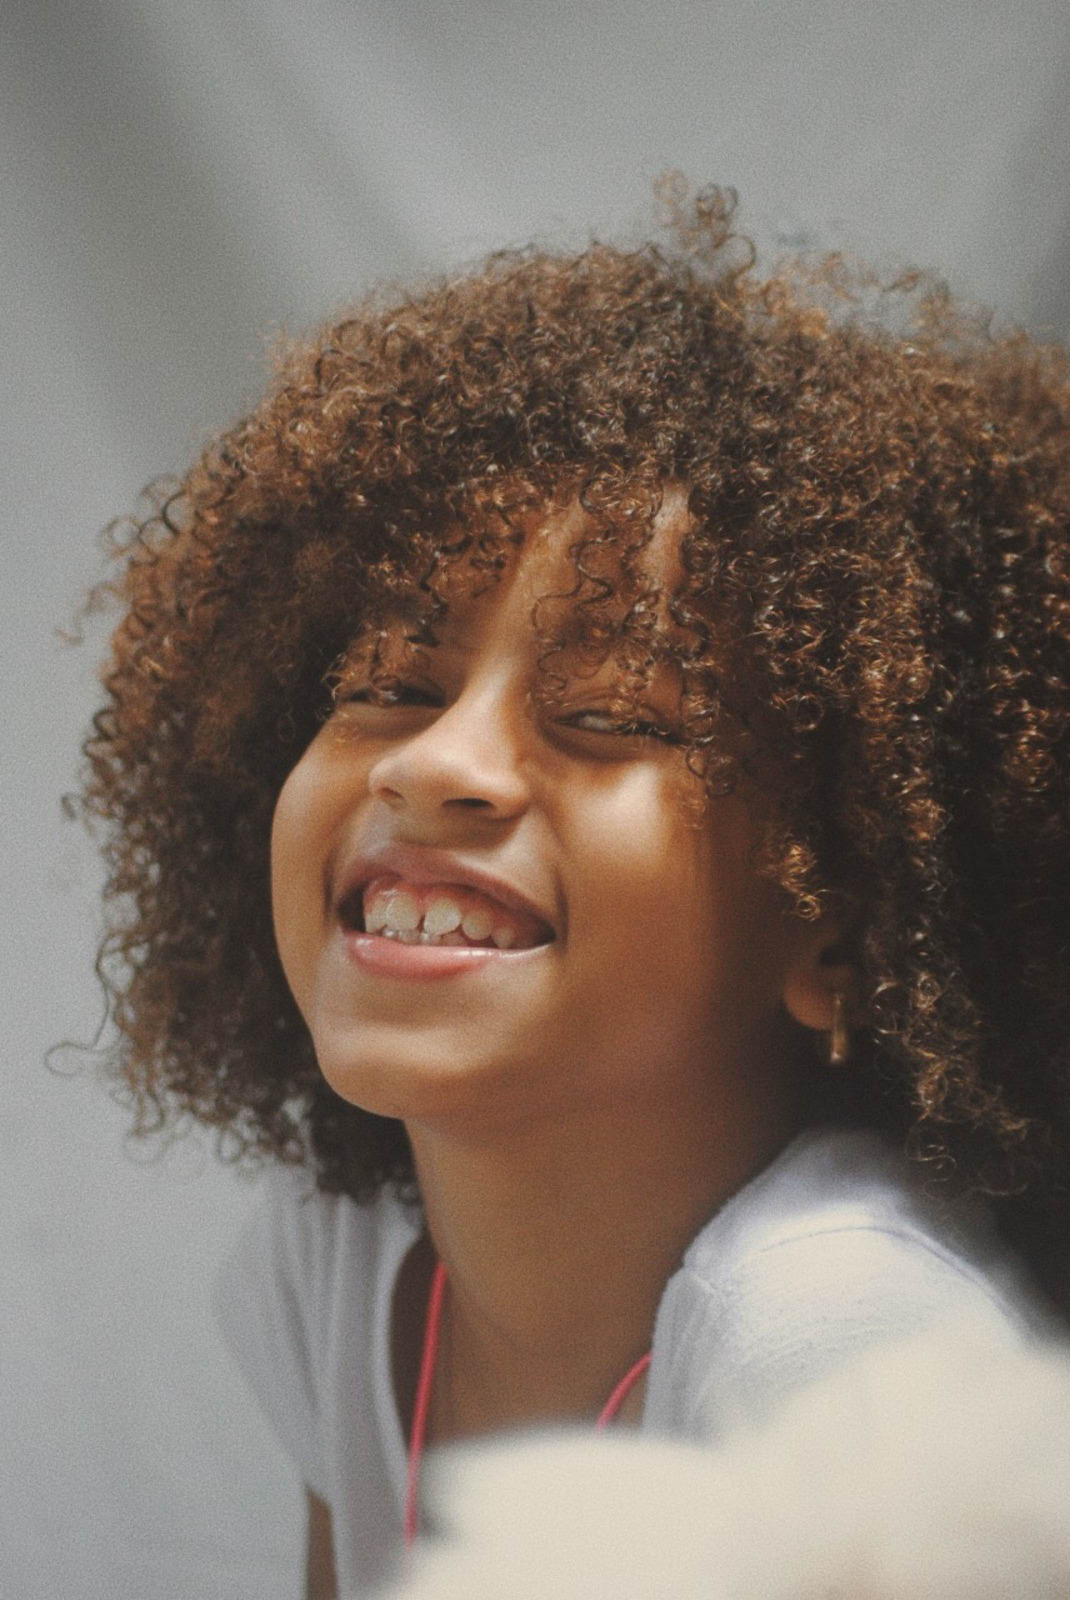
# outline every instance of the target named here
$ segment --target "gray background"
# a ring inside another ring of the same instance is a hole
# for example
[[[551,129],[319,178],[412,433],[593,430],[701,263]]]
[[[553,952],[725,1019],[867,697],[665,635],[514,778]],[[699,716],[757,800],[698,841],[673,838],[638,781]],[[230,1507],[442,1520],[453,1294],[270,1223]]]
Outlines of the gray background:
[[[459,263],[506,241],[581,242],[591,230],[633,237],[648,216],[651,178],[669,165],[741,190],[744,222],[764,246],[817,242],[860,248],[885,266],[908,260],[940,268],[960,290],[1041,331],[1070,331],[1070,130],[1065,113],[1070,16],[1055,0],[659,0],[449,0],[437,5],[409,0],[9,0],[0,11],[0,281],[4,388],[0,541],[4,717],[1,842],[3,1061],[0,1108],[0,1593],[18,1600],[245,1600],[298,1594],[302,1511],[295,1477],[219,1346],[208,1313],[209,1281],[255,1194],[193,1140],[154,1164],[123,1146],[124,1118],[77,1057],[60,1056],[68,1077],[46,1071],[42,1056],[59,1039],[92,1037],[100,1012],[92,965],[100,877],[90,844],[59,813],[93,701],[100,626],[74,651],[56,639],[98,569],[97,533],[155,474],[183,467],[202,439],[256,396],[271,338],[322,316],[373,279]]]

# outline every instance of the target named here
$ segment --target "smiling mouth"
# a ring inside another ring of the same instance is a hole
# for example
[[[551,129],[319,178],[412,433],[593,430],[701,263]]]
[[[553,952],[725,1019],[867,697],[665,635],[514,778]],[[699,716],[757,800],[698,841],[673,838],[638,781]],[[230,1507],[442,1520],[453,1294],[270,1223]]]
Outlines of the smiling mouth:
[[[534,915],[508,908],[467,886],[446,884],[415,885],[386,874],[350,891],[339,904],[338,913],[343,931],[381,937],[401,944],[505,951],[530,949],[550,943],[554,937],[553,930]]]

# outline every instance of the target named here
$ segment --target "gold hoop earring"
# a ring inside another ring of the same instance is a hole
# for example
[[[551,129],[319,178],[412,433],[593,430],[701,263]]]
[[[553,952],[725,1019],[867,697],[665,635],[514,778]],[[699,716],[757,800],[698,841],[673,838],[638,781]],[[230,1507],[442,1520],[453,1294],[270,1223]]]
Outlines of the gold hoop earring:
[[[847,1016],[846,996],[843,991],[835,990],[832,999],[832,1022],[829,1037],[828,1064],[833,1067],[841,1067],[849,1061],[851,1044]]]

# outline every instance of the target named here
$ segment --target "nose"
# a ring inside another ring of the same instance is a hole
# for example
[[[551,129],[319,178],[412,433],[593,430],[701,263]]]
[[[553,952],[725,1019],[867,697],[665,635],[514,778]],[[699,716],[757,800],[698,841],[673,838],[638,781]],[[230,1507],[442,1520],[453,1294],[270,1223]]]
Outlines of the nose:
[[[477,815],[485,819],[504,821],[518,818],[529,805],[529,786],[521,768],[521,736],[516,714],[503,691],[490,687],[467,690],[419,731],[395,744],[375,763],[368,776],[369,792],[426,834],[463,816]]]

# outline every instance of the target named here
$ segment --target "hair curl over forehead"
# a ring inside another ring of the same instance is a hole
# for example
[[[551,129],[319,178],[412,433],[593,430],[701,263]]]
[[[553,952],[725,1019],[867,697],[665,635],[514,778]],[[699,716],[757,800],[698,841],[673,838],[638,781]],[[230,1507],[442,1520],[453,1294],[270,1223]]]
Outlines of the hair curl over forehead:
[[[120,537],[119,620],[104,678],[107,698],[87,742],[83,811],[104,823],[111,925],[99,959],[118,1027],[114,1068],[130,1088],[142,1132],[194,1117],[223,1130],[229,1150],[313,1161],[321,1186],[358,1196],[411,1175],[403,1129],[339,1101],[322,1079],[275,954],[268,896],[268,839],[276,794],[330,706],[332,677],[355,634],[407,609],[417,636],[431,641],[456,572],[472,587],[494,582],[535,510],[578,500],[586,513],[571,596],[544,613],[548,677],[572,650],[614,650],[638,680],[666,639],[681,672],[688,760],[714,793],[753,780],[768,815],[762,868],[808,918],[835,899],[854,914],[852,952],[866,1009],[852,1070],[826,1085],[824,1108],[894,1125],[938,1171],[1000,1196],[1011,1227],[1051,1214],[1070,1131],[1070,901],[1068,695],[1070,648],[1070,376],[1065,355],[1014,332],[998,337],[954,308],[939,286],[914,278],[887,295],[834,260],[757,278],[730,232],[728,198],[712,190],[677,212],[675,246],[500,253],[467,275],[369,299],[286,354],[265,397]],[[674,592],[659,597],[640,558],[667,486],[683,486],[691,519]],[[654,628],[663,601],[673,627]]]

